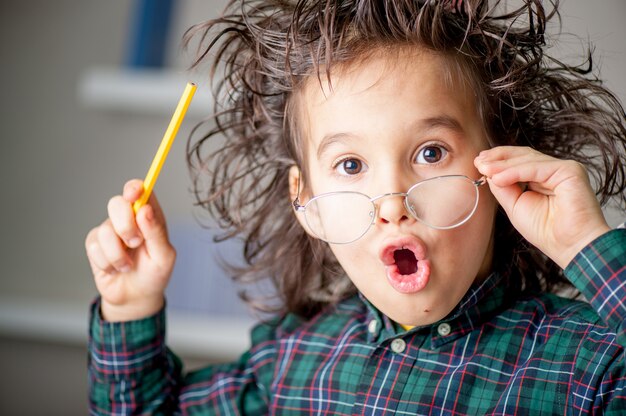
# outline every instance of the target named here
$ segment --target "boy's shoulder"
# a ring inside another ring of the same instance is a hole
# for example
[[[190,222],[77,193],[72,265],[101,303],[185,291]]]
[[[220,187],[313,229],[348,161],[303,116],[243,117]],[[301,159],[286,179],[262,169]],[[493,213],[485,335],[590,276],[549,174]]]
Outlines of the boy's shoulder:
[[[555,354],[566,356],[573,363],[583,362],[589,357],[596,356],[598,348],[602,348],[606,357],[614,357],[623,353],[624,347],[620,341],[620,335],[603,320],[588,302],[564,297],[551,293],[544,293],[539,295],[520,298],[499,314],[487,324],[500,329],[505,328],[505,331],[499,331],[498,342],[506,342],[500,339],[504,336],[517,345],[526,345],[533,353],[534,357],[549,362],[554,359]]]
[[[543,325],[564,327],[568,325],[593,327],[597,328],[608,329],[606,324],[591,305],[587,302],[583,300],[569,298],[553,293],[543,293],[532,297],[522,298],[518,300],[511,310],[515,313],[529,313],[534,315],[537,320],[541,321]]]

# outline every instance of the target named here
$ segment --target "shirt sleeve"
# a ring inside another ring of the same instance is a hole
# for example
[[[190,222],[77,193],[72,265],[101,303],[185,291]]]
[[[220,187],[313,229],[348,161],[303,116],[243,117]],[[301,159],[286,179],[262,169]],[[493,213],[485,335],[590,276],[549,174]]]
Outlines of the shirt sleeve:
[[[272,338],[273,331],[269,325],[260,325],[253,330],[253,347],[233,363],[210,366],[188,374],[183,374],[181,360],[165,346],[165,310],[153,316],[136,321],[112,323],[101,319],[98,300],[92,304],[90,324],[89,357],[89,389],[91,414],[104,415],[130,415],[143,414],[147,415],[176,414],[267,414],[267,397],[264,386],[272,371],[274,344]]]
[[[626,229],[615,229],[599,237],[577,254],[565,270],[565,274],[581,292],[607,326],[609,331],[615,333],[614,343],[623,348],[612,348],[610,338],[602,338],[603,342],[587,343],[587,348],[578,348],[578,358],[580,371],[576,375],[576,380],[585,381],[597,375],[598,379],[594,385],[597,389],[592,401],[586,403],[593,414],[618,415],[626,414],[626,365],[623,352],[626,347]],[[580,389],[577,397],[586,397],[590,386],[582,383],[574,383],[573,390]]]
[[[610,329],[616,332],[618,342],[626,347],[626,229],[615,229],[599,237],[577,254],[564,271],[566,275],[589,302]]]

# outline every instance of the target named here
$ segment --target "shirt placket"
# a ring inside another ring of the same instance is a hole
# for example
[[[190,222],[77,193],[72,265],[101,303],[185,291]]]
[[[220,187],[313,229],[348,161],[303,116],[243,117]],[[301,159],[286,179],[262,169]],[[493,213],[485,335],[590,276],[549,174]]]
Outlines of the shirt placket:
[[[398,333],[390,322],[386,322],[386,318],[374,317],[368,324],[369,339],[376,346],[369,355],[360,377],[358,391],[353,410],[353,415],[370,415],[395,414],[406,386],[408,378],[415,364],[416,354],[412,353],[408,342],[406,333]],[[415,335],[410,335],[411,343],[416,343]]]

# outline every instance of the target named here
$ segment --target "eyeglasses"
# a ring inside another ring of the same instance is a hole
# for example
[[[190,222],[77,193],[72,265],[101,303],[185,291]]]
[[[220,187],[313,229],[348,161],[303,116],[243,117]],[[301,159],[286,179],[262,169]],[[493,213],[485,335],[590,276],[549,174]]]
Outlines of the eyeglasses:
[[[332,244],[348,244],[361,238],[370,228],[375,221],[378,209],[376,201],[386,197],[403,197],[405,208],[415,219],[432,228],[445,230],[457,227],[468,221],[474,213],[478,204],[479,196],[478,188],[486,182],[485,176],[475,181],[464,175],[446,175],[427,179],[416,183],[405,193],[387,193],[372,198],[360,192],[348,191],[329,192],[314,197],[302,206],[297,195],[293,203],[295,210],[302,213],[310,230],[317,238]]]

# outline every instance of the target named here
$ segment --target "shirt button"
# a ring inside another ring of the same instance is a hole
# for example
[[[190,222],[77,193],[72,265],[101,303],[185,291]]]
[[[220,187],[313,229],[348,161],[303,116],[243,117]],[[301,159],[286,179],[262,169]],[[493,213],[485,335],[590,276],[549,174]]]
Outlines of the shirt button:
[[[373,335],[376,336],[378,332],[378,321],[374,319],[375,320],[371,320],[368,325],[368,332]]]
[[[451,326],[447,323],[442,323],[438,326],[437,331],[439,335],[444,337],[450,334],[451,332]]]
[[[392,351],[396,353],[400,353],[404,351],[406,347],[406,343],[403,339],[397,338],[392,341],[391,346]]]

